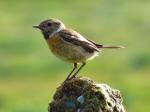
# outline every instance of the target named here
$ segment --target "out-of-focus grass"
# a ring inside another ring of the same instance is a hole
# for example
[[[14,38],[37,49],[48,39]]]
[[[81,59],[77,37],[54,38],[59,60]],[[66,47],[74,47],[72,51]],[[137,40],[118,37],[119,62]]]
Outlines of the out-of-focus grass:
[[[41,20],[46,19],[51,17],[60,19],[65,22],[66,25],[78,31],[88,38],[100,43],[110,44],[114,45],[117,44],[124,45],[127,49],[111,50],[106,50],[98,57],[94,60],[88,63],[86,67],[82,70],[80,74],[90,77],[96,81],[110,84],[113,87],[120,89],[123,95],[126,107],[129,112],[149,112],[150,98],[150,84],[149,86],[150,78],[150,54],[149,50],[150,34],[150,1],[146,0],[129,0],[125,1],[119,0],[103,0],[99,1],[75,0],[74,1],[66,0],[62,1],[54,0],[37,1],[33,0],[20,1],[14,0],[0,0],[0,26],[1,24],[0,33],[0,112],[40,112],[47,111],[48,102],[51,100],[56,88],[65,78],[71,68],[71,64],[68,64],[58,59],[50,53],[48,48],[40,32],[32,28],[32,25],[38,24]]]

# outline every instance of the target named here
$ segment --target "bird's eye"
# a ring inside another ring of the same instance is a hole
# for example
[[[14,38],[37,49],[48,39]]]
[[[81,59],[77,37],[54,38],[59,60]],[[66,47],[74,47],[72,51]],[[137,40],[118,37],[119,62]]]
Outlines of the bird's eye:
[[[49,26],[51,26],[53,25],[49,22],[48,21],[47,26],[51,27]]]

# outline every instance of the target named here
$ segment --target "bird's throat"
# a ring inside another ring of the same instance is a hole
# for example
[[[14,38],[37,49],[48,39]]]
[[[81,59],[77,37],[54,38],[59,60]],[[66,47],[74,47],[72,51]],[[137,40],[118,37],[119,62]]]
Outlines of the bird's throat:
[[[53,32],[42,32],[45,39],[46,40],[49,38],[52,33]]]

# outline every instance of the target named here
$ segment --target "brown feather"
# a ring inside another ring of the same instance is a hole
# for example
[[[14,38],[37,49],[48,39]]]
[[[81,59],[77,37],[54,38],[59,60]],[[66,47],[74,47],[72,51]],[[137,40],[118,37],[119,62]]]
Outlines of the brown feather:
[[[118,46],[120,45],[115,46],[111,45],[104,45],[95,43],[94,41],[88,40],[89,41],[94,44],[97,48],[126,48],[123,46]]]
[[[66,29],[61,31],[60,30],[59,34],[61,38],[65,41],[75,45],[79,46],[83,48],[90,53],[93,53],[95,51],[99,52],[99,51],[98,47],[91,42],[86,39],[83,37],[81,37],[81,35],[76,32],[71,30]],[[83,40],[82,41],[83,38],[85,39]]]

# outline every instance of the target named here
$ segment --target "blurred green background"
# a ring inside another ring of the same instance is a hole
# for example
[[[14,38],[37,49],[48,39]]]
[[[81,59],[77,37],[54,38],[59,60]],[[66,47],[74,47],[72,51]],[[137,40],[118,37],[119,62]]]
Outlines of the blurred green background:
[[[72,68],[72,65],[58,59],[50,52],[46,43],[41,34],[38,30],[32,28],[32,25],[37,24],[43,20],[49,18],[57,18],[63,21],[67,26],[76,30],[86,37],[99,43],[114,45],[123,45],[127,48],[116,50],[104,50],[100,56],[89,62],[85,68],[80,73],[80,74],[91,78],[101,83],[106,83],[115,88],[120,89],[124,99],[124,104],[128,112],[150,112],[150,49],[149,51],[150,43],[150,0],[94,0],[46,0],[1,0],[0,3],[0,112],[47,112],[48,104],[52,97],[56,89],[66,77]]]

